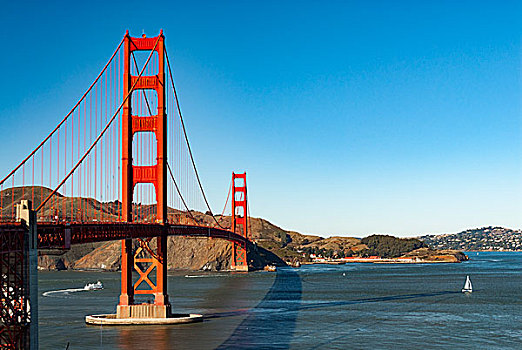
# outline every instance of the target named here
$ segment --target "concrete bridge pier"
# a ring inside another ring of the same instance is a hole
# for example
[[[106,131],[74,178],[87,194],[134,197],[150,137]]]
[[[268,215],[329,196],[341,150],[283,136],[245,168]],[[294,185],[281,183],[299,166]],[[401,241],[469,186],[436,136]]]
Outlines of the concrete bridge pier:
[[[29,331],[29,337],[30,349],[38,349],[38,278],[37,271],[38,258],[37,245],[38,239],[36,213],[32,208],[32,202],[29,200],[22,200],[20,204],[16,205],[16,220],[21,222],[26,228],[24,243],[24,265],[27,266],[27,280],[24,282],[26,290],[28,290],[28,306],[27,304],[28,319],[30,324]]]

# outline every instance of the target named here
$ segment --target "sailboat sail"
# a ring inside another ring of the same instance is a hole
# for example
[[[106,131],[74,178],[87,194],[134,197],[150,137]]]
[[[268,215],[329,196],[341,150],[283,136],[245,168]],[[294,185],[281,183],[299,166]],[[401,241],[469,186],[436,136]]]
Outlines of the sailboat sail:
[[[464,289],[463,287],[462,292],[472,292],[472,284],[470,279],[468,275],[467,277],[464,285]]]

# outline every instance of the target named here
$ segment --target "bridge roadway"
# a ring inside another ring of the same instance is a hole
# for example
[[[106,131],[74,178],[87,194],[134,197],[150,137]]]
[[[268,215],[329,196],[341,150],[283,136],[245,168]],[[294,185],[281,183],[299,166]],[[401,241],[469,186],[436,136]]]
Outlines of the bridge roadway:
[[[37,223],[38,243],[38,249],[68,249],[73,244],[89,243],[96,242],[116,240],[153,237],[161,236],[164,232],[169,236],[202,237],[225,239],[229,241],[246,244],[247,239],[241,235],[222,229],[204,226],[163,224],[125,223],[120,222],[108,223],[103,223],[99,222],[95,223],[44,223]],[[13,222],[0,224],[0,230],[5,232],[12,231],[10,232],[24,230],[23,224]]]

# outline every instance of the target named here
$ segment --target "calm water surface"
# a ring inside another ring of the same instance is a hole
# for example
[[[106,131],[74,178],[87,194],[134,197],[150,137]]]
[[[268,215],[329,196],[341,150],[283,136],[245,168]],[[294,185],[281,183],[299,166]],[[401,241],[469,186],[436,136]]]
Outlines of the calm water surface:
[[[69,349],[228,349],[232,348],[331,349],[447,349],[455,346],[468,349],[522,349],[522,253],[481,253],[469,253],[472,260],[461,264],[429,264],[407,265],[381,264],[350,264],[338,266],[305,266],[298,269],[280,269],[277,273],[259,272],[245,274],[223,273],[178,273],[168,276],[169,292],[174,312],[196,312],[206,315],[205,322],[188,325],[166,326],[102,327],[88,326],[83,322],[86,314],[113,313],[119,296],[119,274],[91,272],[43,272],[39,274],[40,304],[40,348],[45,349],[65,349],[69,342]],[[81,287],[101,279],[106,289],[100,291],[51,293],[43,296],[44,292]],[[466,295],[460,292],[466,276],[470,275],[474,288],[473,294]]]

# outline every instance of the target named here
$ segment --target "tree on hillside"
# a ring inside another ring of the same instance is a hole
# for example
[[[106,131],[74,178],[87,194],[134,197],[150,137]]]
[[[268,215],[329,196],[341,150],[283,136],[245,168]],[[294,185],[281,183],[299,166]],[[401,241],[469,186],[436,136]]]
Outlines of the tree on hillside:
[[[372,235],[362,239],[361,243],[366,245],[369,248],[361,251],[361,255],[366,256],[373,255],[377,255],[381,257],[389,258],[398,257],[406,253],[422,247],[426,247],[426,244],[419,240],[414,238],[398,238],[387,235]]]

